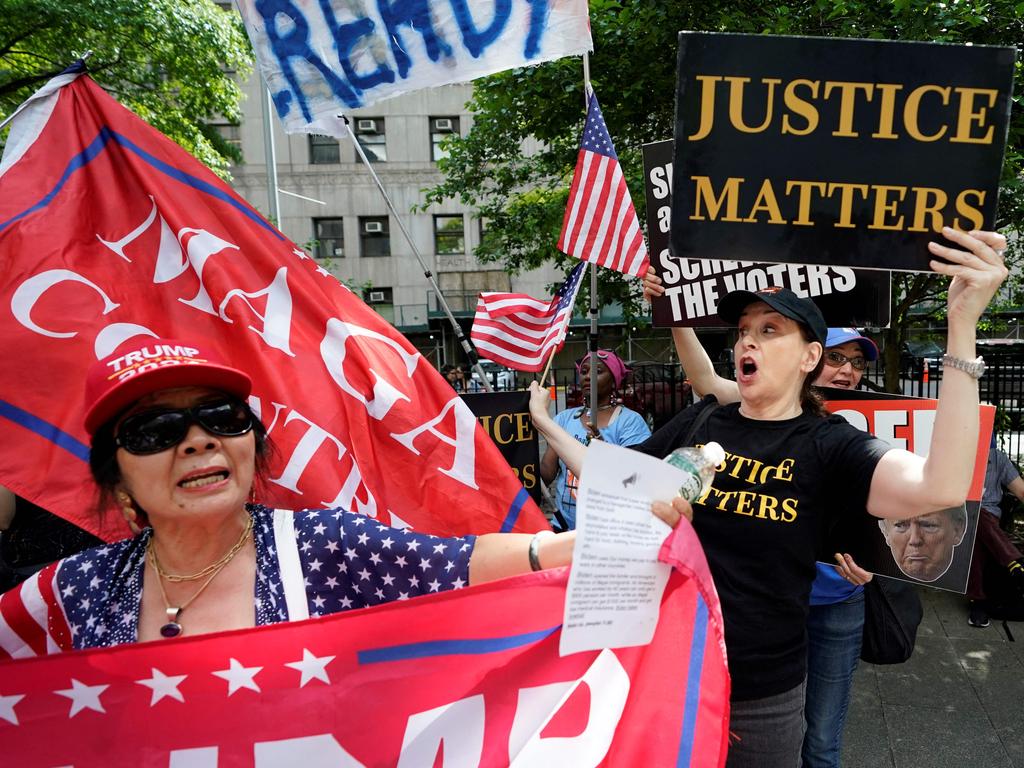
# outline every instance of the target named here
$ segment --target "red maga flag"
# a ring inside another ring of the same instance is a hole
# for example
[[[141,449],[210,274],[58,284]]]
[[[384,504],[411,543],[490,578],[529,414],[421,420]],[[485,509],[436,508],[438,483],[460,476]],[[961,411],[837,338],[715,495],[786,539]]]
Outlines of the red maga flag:
[[[214,768],[220,766],[332,768],[388,765],[403,768],[443,765],[476,766],[722,766],[726,757],[729,688],[720,610],[702,553],[692,529],[686,523],[663,545],[662,558],[675,565],[662,601],[660,619],[652,642],[646,646],[557,655],[568,569],[558,569],[328,617],[261,628],[0,663],[0,740],[4,760],[21,768],[56,765]]]
[[[137,335],[206,340],[225,358],[245,369],[254,380],[253,407],[269,430],[279,454],[260,500],[286,508],[342,506],[386,523],[440,534],[541,529],[547,522],[465,404],[408,341],[191,156],[114,101],[88,77],[71,72],[56,79],[24,107],[12,125],[0,171],[0,339],[8,363],[0,368],[0,417],[6,424],[0,451],[0,485],[109,540],[128,532],[117,513],[95,516],[83,419],[83,378],[88,365]]]
[[[565,254],[640,278],[646,273],[649,259],[641,228],[610,136],[606,126],[595,94],[591,92],[587,116],[558,246]]]
[[[471,332],[471,337],[479,353],[483,357],[522,371],[541,371],[549,357],[563,346],[575,301],[586,265],[581,263],[575,267],[551,301],[546,303],[524,294],[489,292],[480,294]]]

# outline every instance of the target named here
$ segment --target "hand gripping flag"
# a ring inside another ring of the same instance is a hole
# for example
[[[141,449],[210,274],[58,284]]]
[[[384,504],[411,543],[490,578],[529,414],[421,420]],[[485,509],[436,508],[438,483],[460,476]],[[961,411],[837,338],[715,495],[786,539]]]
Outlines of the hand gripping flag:
[[[519,370],[535,372],[543,369],[548,358],[563,346],[575,302],[586,265],[582,263],[575,267],[550,302],[543,302],[525,294],[513,293],[487,292],[480,294],[471,332],[471,337],[480,356]]]
[[[462,766],[533,768],[554,765],[576,768],[640,766],[723,766],[726,757],[729,687],[719,605],[696,536],[685,521],[662,548],[662,558],[673,564],[653,641],[645,646],[557,655],[568,569],[531,573],[505,580],[323,618],[240,631],[0,663],[0,737],[5,762],[23,768],[54,765],[211,768],[227,766],[328,768]]]
[[[591,92],[586,120],[558,246],[565,254],[640,278],[646,273],[649,259],[641,228],[610,136],[606,126],[595,94]]]
[[[260,500],[286,508],[341,506],[391,524],[439,534],[540,529],[547,523],[465,404],[406,339],[195,159],[117,103],[89,78],[69,72],[45,87],[15,118],[0,167],[0,344],[7,362],[0,370],[0,420],[4,425],[0,454],[0,485],[109,540],[127,532],[117,513],[96,516],[83,425],[83,381],[87,366],[133,336],[204,340],[254,378],[252,406],[267,427],[278,454]]]

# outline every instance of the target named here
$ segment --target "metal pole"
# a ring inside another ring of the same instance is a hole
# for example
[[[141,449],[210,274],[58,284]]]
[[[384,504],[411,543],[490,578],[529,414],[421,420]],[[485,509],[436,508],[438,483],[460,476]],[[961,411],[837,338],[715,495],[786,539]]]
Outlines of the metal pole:
[[[269,89],[261,74],[260,81],[261,105],[263,116],[263,127],[267,173],[269,209],[269,215],[276,227],[281,228],[280,207],[276,161],[276,155],[271,114]]]
[[[14,112],[9,115],[0,122],[0,130],[3,130],[28,104],[34,100],[34,94],[16,108]],[[80,62],[84,65],[86,61],[94,52],[90,49],[68,67]]]
[[[478,373],[486,392],[494,392],[473,348],[456,320],[431,271],[426,264],[406,227],[403,219],[394,205],[353,132],[348,117],[340,115],[347,133],[352,141],[358,155],[366,167],[389,209],[395,218],[403,235],[424,272],[424,275],[436,293],[439,303],[444,311],[463,350],[472,367]]]
[[[598,384],[597,367],[599,363],[598,353],[598,316],[599,312],[597,294],[598,283],[597,272],[597,264],[592,262],[590,273],[590,305],[589,309],[590,325],[588,340],[588,350],[590,354],[590,391],[589,395],[590,411],[590,418],[593,429],[598,431]],[[588,53],[583,53],[585,115],[588,115],[591,89]]]

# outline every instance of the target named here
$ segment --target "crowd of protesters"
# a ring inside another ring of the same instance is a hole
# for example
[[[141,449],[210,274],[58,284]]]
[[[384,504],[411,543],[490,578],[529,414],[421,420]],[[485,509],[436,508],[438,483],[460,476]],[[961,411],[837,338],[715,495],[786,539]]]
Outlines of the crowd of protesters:
[[[818,531],[833,516],[872,514],[891,525],[963,503],[971,478],[978,425],[978,385],[972,370],[977,322],[1006,275],[1000,234],[944,231],[952,246],[931,244],[934,271],[954,278],[948,293],[948,355],[931,444],[926,458],[892,447],[825,412],[815,385],[854,388],[877,351],[870,339],[850,329],[828,329],[816,304],[785,289],[732,292],[719,303],[718,315],[736,326],[736,381],[720,379],[691,331],[676,333],[681,359],[702,399],[652,435],[641,417],[615,401],[627,366],[607,349],[597,354],[598,401],[550,418],[548,391],[532,384],[531,415],[548,446],[541,477],[558,488],[580,477],[588,443],[622,433],[615,441],[660,458],[685,443],[719,442],[727,454],[710,490],[692,506],[680,499],[654,505],[652,512],[672,525],[689,518],[705,548],[722,604],[732,683],[729,765],[837,765],[842,723],[856,653],[847,653],[864,619],[859,587],[872,576],[838,552],[835,567],[815,565]],[[281,577],[273,552],[274,511],[250,500],[267,465],[267,433],[245,402],[252,383],[244,372],[208,353],[200,364],[153,370],[135,377],[131,386],[87,376],[85,424],[92,440],[90,466],[101,500],[115,503],[139,534],[117,545],[88,549],[75,560],[92,562],[106,598],[133,607],[136,620],[120,632],[78,634],[75,647],[90,647],[259,625],[292,618],[271,592]],[[449,588],[571,563],[576,506],[558,505],[567,532],[553,536],[498,534],[442,540],[444,556],[455,564]],[[88,535],[5,491],[0,497],[0,522],[8,588],[49,562],[95,544]],[[844,628],[843,682],[834,692],[815,689],[815,633],[835,639],[836,623],[815,621],[815,614],[838,607],[858,616]],[[986,502],[977,545],[1019,587],[1024,587],[1024,557],[998,533],[997,511]],[[991,498],[1005,489],[1024,499],[1024,482],[998,451],[992,450],[989,473]],[[983,557],[971,582],[971,625],[985,626],[981,616]],[[444,376],[458,393],[468,390],[462,367],[446,366]],[[340,537],[359,524],[357,515],[333,517]],[[578,363],[578,376],[587,392],[591,374],[589,356]],[[648,278],[647,293],[657,294],[657,279]],[[271,590],[260,599],[260,582]],[[254,584],[258,609],[251,611]]]

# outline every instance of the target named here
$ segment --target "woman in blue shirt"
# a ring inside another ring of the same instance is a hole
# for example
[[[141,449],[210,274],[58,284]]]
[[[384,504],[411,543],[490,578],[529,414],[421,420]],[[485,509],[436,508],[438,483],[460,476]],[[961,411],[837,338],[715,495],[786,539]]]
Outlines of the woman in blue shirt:
[[[648,438],[651,432],[642,415],[616,402],[616,393],[629,369],[614,351],[603,349],[598,351],[597,380],[598,387],[597,432],[593,427],[587,402],[581,407],[565,409],[555,416],[556,423],[585,445],[595,438],[617,445],[628,446],[639,444]],[[558,512],[565,524],[566,531],[576,528],[576,498],[578,479],[549,447],[540,464],[541,478],[551,491]],[[576,362],[579,383],[586,399],[590,397],[590,354]]]

